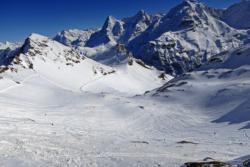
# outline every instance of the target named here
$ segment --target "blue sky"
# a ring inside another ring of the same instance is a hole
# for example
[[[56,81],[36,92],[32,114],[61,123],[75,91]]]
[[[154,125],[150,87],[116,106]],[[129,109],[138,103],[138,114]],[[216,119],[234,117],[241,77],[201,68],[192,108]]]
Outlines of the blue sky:
[[[0,18],[0,42],[8,41],[15,42],[24,40],[30,33],[34,32],[49,36],[53,36],[58,32],[65,29],[74,28],[78,28],[82,29],[102,26],[105,19],[109,14],[119,18],[136,14],[141,8],[150,13],[166,12],[171,8],[181,2],[183,0],[4,0],[1,1]],[[221,8],[226,7],[233,3],[240,1],[238,0],[200,0],[210,6]]]

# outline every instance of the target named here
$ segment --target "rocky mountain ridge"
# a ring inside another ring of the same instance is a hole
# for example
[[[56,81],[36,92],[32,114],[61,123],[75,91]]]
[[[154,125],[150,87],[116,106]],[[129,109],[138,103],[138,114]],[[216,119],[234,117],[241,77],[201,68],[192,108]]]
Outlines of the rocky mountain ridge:
[[[244,25],[238,25],[234,24],[232,19],[236,20],[244,14],[247,16],[250,10],[248,10],[249,1],[243,1],[232,6],[226,9],[216,9],[205,5],[195,0],[184,0],[182,3],[171,9],[168,13],[151,15],[142,10],[132,17],[121,19],[117,19],[112,16],[107,17],[106,21],[101,29],[94,32],[90,30],[87,40],[83,43],[74,43],[77,48],[88,57],[105,55],[117,45],[122,44],[133,54],[135,58],[139,58],[147,64],[151,65],[172,75],[179,75],[188,71],[195,69],[204,63],[212,56],[232,48],[236,48],[244,44],[249,42],[249,32],[248,27],[249,23],[239,20],[239,24],[244,22]],[[63,38],[67,39],[67,36],[61,33],[61,39],[57,37],[55,39],[67,45]],[[243,5],[241,12],[233,12]]]

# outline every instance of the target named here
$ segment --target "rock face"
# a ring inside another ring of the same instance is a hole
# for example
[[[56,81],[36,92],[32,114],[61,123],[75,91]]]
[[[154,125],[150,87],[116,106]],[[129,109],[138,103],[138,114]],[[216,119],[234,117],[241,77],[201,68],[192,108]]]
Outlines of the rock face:
[[[243,163],[243,166],[246,167],[250,167],[250,159],[247,159],[249,160],[245,160]]]
[[[94,31],[86,31],[82,32],[77,35],[69,35],[62,33],[67,35],[59,35],[55,39],[58,41],[70,46],[74,43],[76,48],[82,53],[88,57],[99,57],[103,54],[102,60],[107,57],[107,53],[112,54],[117,54],[112,51],[114,47],[120,44],[124,45],[136,58],[140,59],[146,64],[151,65],[172,75],[179,75],[197,68],[208,60],[212,56],[217,54],[242,45],[249,42],[250,32],[246,30],[249,26],[248,19],[249,11],[249,1],[245,0],[232,6],[227,9],[215,9],[207,6],[195,0],[184,0],[182,3],[172,9],[166,14],[162,14],[148,15],[145,11],[141,10],[134,16],[122,19],[117,19],[111,16],[107,17],[106,21],[100,30]],[[116,55],[112,55],[111,57],[116,57]],[[74,36],[73,41],[71,36]],[[240,10],[242,12],[236,12]]]
[[[223,162],[217,161],[211,161],[209,162],[191,162],[185,163],[185,167],[230,167],[232,166],[228,164]]]
[[[91,36],[89,41],[86,44],[86,46],[91,47],[95,47],[102,44],[112,43],[121,43],[126,44],[138,36],[148,28],[148,27],[151,23],[153,19],[154,18],[149,15],[145,12],[146,11],[140,10],[135,16],[119,20],[111,16],[107,17],[107,18],[101,30],[96,32]]]

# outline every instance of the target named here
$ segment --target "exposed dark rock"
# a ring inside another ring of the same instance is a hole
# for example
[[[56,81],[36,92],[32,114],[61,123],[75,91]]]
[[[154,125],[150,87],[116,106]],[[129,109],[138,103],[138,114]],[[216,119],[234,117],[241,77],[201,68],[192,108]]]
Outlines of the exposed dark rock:
[[[216,161],[211,161],[205,162],[206,161],[202,162],[189,162],[185,163],[184,167],[233,167],[229,164],[224,162]]]
[[[243,163],[243,166],[246,167],[250,167],[250,159],[247,159],[249,160],[245,160]]]
[[[195,144],[195,145],[200,143],[197,143],[189,141],[184,140],[182,141],[176,142],[179,144]]]

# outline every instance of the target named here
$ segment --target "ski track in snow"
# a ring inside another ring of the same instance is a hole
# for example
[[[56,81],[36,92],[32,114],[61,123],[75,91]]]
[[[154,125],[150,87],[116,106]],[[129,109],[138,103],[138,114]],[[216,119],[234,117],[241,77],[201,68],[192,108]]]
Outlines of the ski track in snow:
[[[32,74],[32,75],[22,80],[19,84],[17,83],[14,85],[8,87],[1,90],[0,89],[0,93],[3,93],[8,91],[9,90],[20,87],[27,81],[32,78],[38,76],[38,74]],[[13,82],[15,82],[14,80]]]
[[[104,78],[104,77],[108,77],[104,75],[100,77],[90,81],[82,85],[79,90],[80,90],[80,92],[84,93],[85,91],[84,92],[83,88],[91,84]],[[108,75],[112,75],[114,74],[110,74]]]

